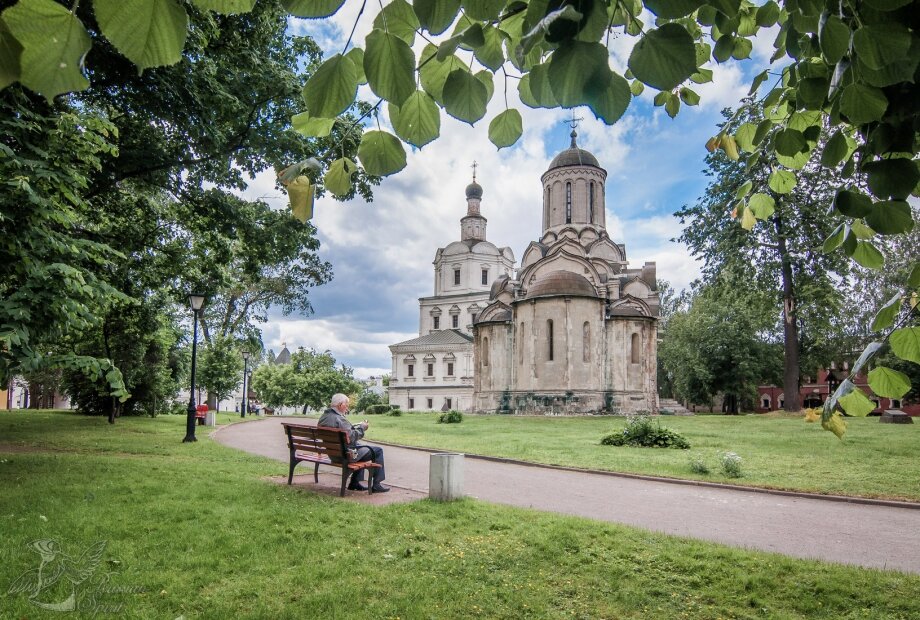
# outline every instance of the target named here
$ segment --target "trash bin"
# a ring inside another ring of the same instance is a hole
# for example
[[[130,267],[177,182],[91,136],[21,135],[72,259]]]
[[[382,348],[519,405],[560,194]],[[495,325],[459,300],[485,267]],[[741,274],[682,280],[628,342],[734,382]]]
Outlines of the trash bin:
[[[442,501],[448,501],[463,498],[463,473],[464,455],[457,453],[436,453],[430,455],[429,488],[429,495],[431,499]]]

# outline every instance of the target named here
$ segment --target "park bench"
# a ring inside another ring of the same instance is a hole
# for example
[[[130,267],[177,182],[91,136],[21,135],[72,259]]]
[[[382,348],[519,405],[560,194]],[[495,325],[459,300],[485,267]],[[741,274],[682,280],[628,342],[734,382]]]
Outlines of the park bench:
[[[340,468],[342,472],[341,481],[340,496],[344,496],[347,480],[351,474],[362,469],[379,468],[381,465],[368,461],[354,462],[347,445],[349,437],[347,431],[336,428],[284,423],[290,454],[290,462],[288,484],[292,484],[294,469],[299,462],[314,462],[314,480],[318,484],[318,469],[321,464]],[[373,485],[369,480],[368,488],[369,494]]]

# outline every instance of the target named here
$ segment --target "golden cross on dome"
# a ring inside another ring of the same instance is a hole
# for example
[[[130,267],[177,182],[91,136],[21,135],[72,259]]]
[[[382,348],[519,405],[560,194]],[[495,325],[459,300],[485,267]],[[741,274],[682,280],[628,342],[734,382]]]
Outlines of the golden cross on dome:
[[[473,171],[473,182],[476,182],[476,170],[478,166],[478,163],[474,160],[471,166],[471,167]]]

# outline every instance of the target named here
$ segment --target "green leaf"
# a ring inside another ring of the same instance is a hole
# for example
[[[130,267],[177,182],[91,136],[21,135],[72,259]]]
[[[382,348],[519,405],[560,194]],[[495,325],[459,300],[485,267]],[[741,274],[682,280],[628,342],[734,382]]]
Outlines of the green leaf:
[[[468,71],[466,64],[454,54],[442,61],[437,60],[436,56],[437,50],[436,46],[429,44],[424,49],[420,58],[420,65],[419,74],[421,85],[430,96],[437,102],[443,105],[443,88],[449,74],[455,70],[461,70]]]
[[[341,158],[336,160],[330,165],[328,170],[324,177],[323,181],[325,188],[337,197],[344,197],[352,190],[352,176],[357,169],[356,164],[351,160],[347,158]]]
[[[678,95],[674,93],[668,93],[668,96],[664,106],[666,112],[672,119],[676,117],[679,111],[680,107],[680,99]]]
[[[364,57],[364,49],[355,47],[348,51],[344,56],[352,60],[356,73],[358,84],[367,84],[367,79],[363,69]]]
[[[632,95],[636,97],[640,96],[644,91],[645,87],[643,83],[638,80],[634,80],[629,83],[629,88]]]
[[[387,176],[402,170],[406,165],[406,156],[405,151],[398,138],[387,132],[376,130],[370,130],[363,134],[358,150],[358,157],[367,174],[374,176]]]
[[[405,102],[401,107],[391,103],[389,105],[389,116],[394,129],[397,135],[406,142],[420,148],[437,138],[440,133],[440,113],[438,107],[432,98],[426,93],[422,91],[416,91]]]
[[[316,18],[327,17],[337,12],[344,3],[345,0],[281,0],[281,4],[291,15],[304,18]]]
[[[881,69],[886,65],[900,60],[906,57],[910,48],[912,35],[910,31],[906,25],[890,21],[881,24],[865,25],[857,29],[853,36],[853,45],[860,61],[870,68],[877,70]]]
[[[884,264],[884,258],[880,251],[869,241],[858,241],[856,247],[851,256],[853,260],[864,267],[871,269],[881,269]]]
[[[620,119],[628,107],[631,100],[629,85],[625,78],[614,72],[611,72],[611,77],[606,89],[597,94],[592,94],[589,101],[589,105],[596,117],[610,126]]]
[[[724,15],[729,18],[734,18],[738,13],[740,4],[740,0],[708,0],[707,4],[715,8]]]
[[[692,36],[682,25],[675,23],[668,23],[655,30],[647,32],[633,48],[628,61],[629,68],[638,79],[648,85],[661,90],[672,90],[696,71],[695,50]]]
[[[750,179],[738,187],[735,193],[735,198],[742,199],[748,195],[753,186],[753,183]]]
[[[834,205],[835,209],[844,215],[855,218],[865,217],[872,209],[872,202],[870,198],[856,190],[847,189],[838,191],[834,200]]]
[[[838,401],[840,405],[848,415],[856,417],[864,417],[873,411],[876,407],[875,403],[869,400],[865,393],[858,388],[853,390],[845,396],[841,397]]]
[[[251,11],[255,3],[255,0],[193,0],[193,3],[202,10],[208,10],[223,14],[230,14],[247,13]]]
[[[910,205],[905,201],[882,201],[873,204],[871,210],[865,216],[866,223],[877,232],[883,235],[889,235],[909,232],[914,226]]]
[[[752,141],[754,146],[756,146],[760,144],[774,126],[773,120],[765,119],[758,124]]]
[[[472,23],[466,28],[462,30],[460,34],[461,38],[461,42],[464,46],[464,49],[472,49],[484,45],[485,41],[482,24],[476,23]]]
[[[336,118],[319,118],[311,117],[308,112],[303,112],[292,117],[292,125],[295,131],[307,137],[324,137],[330,134],[335,122]]]
[[[694,91],[685,87],[679,88],[679,95],[682,102],[689,106],[695,106],[699,104],[700,98],[698,94]]]
[[[893,353],[901,359],[920,364],[920,327],[906,327],[893,331],[889,338]]]
[[[486,99],[487,103],[490,101],[494,92],[494,74],[487,70],[482,70],[474,74],[476,78],[480,80],[487,89],[487,95]]]
[[[290,206],[294,217],[303,223],[312,218],[313,212],[315,193],[315,186],[311,184],[308,177],[302,175],[295,178],[293,182],[289,183],[286,187],[288,193]]]
[[[756,21],[757,25],[763,28],[769,27],[776,24],[780,17],[780,9],[776,2],[771,0],[758,8],[756,14]]]
[[[723,34],[717,41],[713,52],[713,56],[719,63],[723,63],[730,59],[735,46],[735,38],[730,34]]]
[[[740,38],[735,38],[731,53],[731,57],[737,60],[743,60],[749,58],[753,47],[752,41],[748,39],[738,37]]]
[[[537,108],[542,107],[539,101],[534,96],[531,89],[531,74],[527,72],[518,82],[518,91],[521,102],[525,105],[532,108]]]
[[[789,194],[796,185],[797,179],[794,173],[786,170],[779,169],[773,171],[770,175],[768,181],[769,188],[778,194]]]
[[[529,54],[540,42],[552,40],[557,42],[559,38],[553,37],[550,33],[555,33],[559,30],[571,30],[577,28],[576,24],[581,21],[583,15],[576,10],[572,5],[566,5],[560,9],[549,12],[536,23],[521,39],[520,45],[516,52],[519,57]],[[539,10],[540,2],[532,2],[528,10],[528,19],[534,10]]]
[[[445,31],[453,22],[460,8],[460,0],[413,0],[413,8],[419,19],[421,26],[427,30],[433,35],[438,35]]]
[[[410,46],[414,43],[416,30],[420,28],[419,20],[410,4],[404,0],[393,0],[380,11],[374,19],[373,25],[375,29],[383,30],[402,39]]]
[[[489,139],[499,149],[512,146],[519,140],[523,132],[521,114],[515,109],[508,109],[495,117],[489,125]]]
[[[892,11],[907,5],[913,1],[911,0],[865,0],[865,4],[879,11]]]
[[[786,128],[777,132],[774,137],[774,144],[776,151],[780,154],[792,157],[805,149],[807,145],[806,141],[802,133],[798,130]]]
[[[462,5],[464,9],[464,13],[473,20],[482,21],[492,21],[498,18],[502,9],[506,4],[505,0],[463,0]]]
[[[914,265],[912,269],[908,278],[908,286],[915,288],[920,288],[920,263]]]
[[[856,125],[878,121],[883,117],[888,106],[888,100],[885,95],[880,89],[858,83],[852,83],[844,88],[840,100],[840,112],[848,118],[851,123]]]
[[[529,79],[529,87],[533,100],[537,103],[537,107],[542,107],[551,108],[559,105],[552,91],[548,75],[548,63],[543,63],[533,67],[530,73],[524,77]]]
[[[491,25],[488,25],[483,28],[484,43],[480,46],[474,49],[474,55],[479,62],[484,66],[494,71],[498,70],[505,62],[505,58],[503,48],[503,36],[499,30]]]
[[[49,100],[62,93],[83,90],[89,86],[89,81],[81,74],[82,61],[91,44],[90,39],[81,22],[64,7],[52,0],[33,0],[29,2],[21,1],[4,11],[2,17],[9,31],[23,48],[20,57],[20,81],[27,87],[43,95]]]
[[[855,220],[850,223],[850,228],[856,238],[865,240],[875,238],[876,232],[859,220]]]
[[[481,119],[485,114],[488,101],[488,92],[486,86],[475,76],[464,70],[458,69],[450,73],[444,85],[443,93],[444,105],[446,112],[459,120],[472,124]]]
[[[118,51],[141,69],[173,64],[180,60],[188,30],[188,17],[184,8],[174,0],[93,0],[93,6],[96,19],[103,33]]]
[[[863,165],[863,170],[867,175],[869,187],[875,195],[881,198],[892,198],[905,201],[920,181],[920,173],[915,160],[903,158],[894,158],[868,162]]]
[[[19,80],[20,74],[19,70],[22,47],[9,30],[4,21],[0,18],[0,90]]]
[[[850,154],[846,138],[842,131],[839,128],[828,140],[822,153],[821,161],[822,165],[831,168],[835,167]]]
[[[754,139],[756,132],[756,127],[751,123],[746,122],[739,126],[734,135],[736,142],[741,149],[749,153],[755,151]]]
[[[822,52],[829,65],[834,65],[842,59],[849,48],[851,34],[849,28],[840,18],[835,15],[829,15],[820,28],[819,33],[819,43]]]
[[[841,246],[849,234],[850,230],[848,225],[844,223],[840,223],[825,241],[822,247],[822,251],[825,253],[829,253]]]
[[[357,93],[358,81],[355,68],[351,58],[337,54],[325,61],[307,81],[302,91],[303,98],[310,116],[317,118],[334,118],[346,110],[354,101]]]
[[[749,90],[748,94],[753,95],[757,92],[760,87],[768,78],[769,74],[767,70],[765,70],[760,73],[753,79],[752,84]]]
[[[401,106],[416,89],[414,74],[415,66],[415,56],[408,44],[398,37],[375,28],[367,37],[364,60],[364,69],[370,87],[376,95],[388,101]]]
[[[898,371],[883,366],[879,366],[870,371],[868,375],[869,386],[876,395],[881,397],[899,399],[903,397],[911,388],[910,380],[907,375]]]
[[[711,69],[703,68],[698,68],[697,71],[690,76],[690,80],[695,83],[700,84],[704,84],[713,81],[713,72]]]
[[[607,88],[612,78],[612,74],[608,62],[609,53],[606,47],[597,42],[568,41],[563,43],[552,55],[548,65],[548,78],[554,96],[562,107],[572,107],[590,103],[593,98]]]
[[[748,204],[755,217],[758,219],[765,220],[775,212],[775,201],[771,196],[761,193],[755,193],[749,199]]]
[[[829,80],[825,77],[814,77],[800,80],[798,84],[798,101],[800,105],[804,105],[807,109],[814,110],[818,110],[823,106],[829,91]]]
[[[676,19],[689,15],[707,2],[704,0],[648,0],[644,3],[650,11],[659,17],[665,19]]]
[[[882,331],[892,326],[900,311],[902,303],[902,294],[896,294],[877,312],[870,328],[874,331]]]

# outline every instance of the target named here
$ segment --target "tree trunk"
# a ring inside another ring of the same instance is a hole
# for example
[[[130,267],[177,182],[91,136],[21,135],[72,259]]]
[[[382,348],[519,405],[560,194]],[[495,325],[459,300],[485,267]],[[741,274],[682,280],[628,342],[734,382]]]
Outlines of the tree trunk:
[[[208,409],[217,411],[218,403],[217,395],[209,391],[207,394],[207,401]]]
[[[779,209],[779,203],[777,200],[777,210],[774,220],[777,237],[777,243],[778,253],[781,260],[781,271],[783,302],[784,362],[784,410],[788,412],[797,412],[801,409],[799,389],[800,372],[799,361],[799,343],[792,266],[785,239],[783,222]]]

